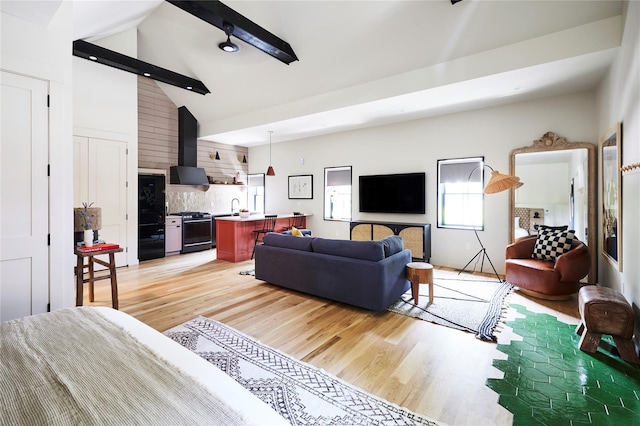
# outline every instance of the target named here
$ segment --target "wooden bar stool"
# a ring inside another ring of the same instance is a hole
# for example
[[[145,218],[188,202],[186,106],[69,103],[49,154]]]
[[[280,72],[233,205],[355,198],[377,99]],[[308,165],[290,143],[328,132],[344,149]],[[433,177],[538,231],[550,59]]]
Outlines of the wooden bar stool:
[[[94,252],[83,252],[77,249],[73,250],[77,257],[76,276],[76,306],[83,306],[83,284],[88,282],[89,298],[90,302],[94,302],[94,281],[102,280],[109,278],[111,282],[112,306],[114,309],[118,309],[118,295],[116,270],[115,253],[123,252],[123,248],[118,248],[114,249],[102,250]],[[109,269],[109,274],[96,277],[94,271],[94,262]],[[108,254],[109,258],[108,262],[95,258],[96,255]],[[84,279],[84,271],[86,267],[88,270],[89,277]],[[83,264],[85,258],[89,259],[87,265]]]
[[[416,305],[418,304],[419,292],[419,287],[420,283],[427,283],[429,286],[429,303],[433,303],[434,294],[433,277],[433,267],[431,264],[422,262],[412,262],[407,264],[407,279],[411,282],[412,296]]]
[[[580,350],[594,354],[600,344],[602,334],[607,334],[612,336],[621,358],[629,362],[640,364],[640,360],[632,338],[634,331],[634,311],[623,295],[610,288],[591,285],[580,288],[578,297],[581,320],[576,329],[576,333],[581,336],[579,344]]]

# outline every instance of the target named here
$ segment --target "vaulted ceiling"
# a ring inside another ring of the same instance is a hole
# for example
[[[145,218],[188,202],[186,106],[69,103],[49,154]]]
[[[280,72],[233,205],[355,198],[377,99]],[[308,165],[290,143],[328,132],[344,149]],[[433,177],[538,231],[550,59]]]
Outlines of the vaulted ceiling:
[[[218,142],[249,146],[268,142],[268,130],[274,130],[274,141],[290,140],[332,132],[382,124],[557,94],[593,90],[604,75],[620,43],[623,2],[613,1],[465,0],[454,5],[448,0],[378,1],[268,1],[223,1],[227,5],[289,43],[300,60],[286,65],[238,39],[231,38],[240,48],[239,52],[225,53],[217,45],[226,39],[224,32],[166,2],[150,1],[76,1],[74,5],[74,36],[99,44],[101,38],[134,26],[138,28],[138,58],[202,81],[212,92],[204,96],[161,83],[162,88],[177,106],[186,105],[199,121],[201,137]]]

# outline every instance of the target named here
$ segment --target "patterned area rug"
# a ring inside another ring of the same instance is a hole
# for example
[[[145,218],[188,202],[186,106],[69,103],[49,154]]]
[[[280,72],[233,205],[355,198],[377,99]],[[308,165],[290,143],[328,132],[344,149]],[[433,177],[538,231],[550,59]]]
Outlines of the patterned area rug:
[[[420,284],[419,299],[419,304],[415,306],[410,290],[387,309],[390,311],[417,318],[456,329],[474,333],[481,340],[496,342],[495,330],[508,306],[508,296],[512,293],[514,288],[511,284],[504,282],[499,282],[495,279],[470,275],[459,275],[453,272],[436,270],[434,274],[434,302],[429,304],[429,286],[425,284]]]
[[[199,355],[222,370],[263,401],[269,405],[293,425],[437,425],[438,423],[368,393],[306,363],[297,360],[281,352],[260,343],[232,328],[213,320],[200,317],[165,332],[167,336]]]

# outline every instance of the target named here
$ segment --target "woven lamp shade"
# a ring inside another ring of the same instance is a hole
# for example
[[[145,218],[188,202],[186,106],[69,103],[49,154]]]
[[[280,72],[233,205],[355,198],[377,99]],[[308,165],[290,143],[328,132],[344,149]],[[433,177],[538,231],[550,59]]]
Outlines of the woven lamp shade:
[[[101,208],[94,208],[92,207],[87,209],[87,213],[90,218],[91,228],[93,230],[101,230]],[[80,213],[85,208],[74,208],[74,232],[83,232],[84,230],[82,225],[82,221]]]
[[[484,190],[484,193],[489,194],[497,193],[511,188],[518,184],[521,178],[515,176],[507,175],[501,173],[497,171],[493,170],[491,173],[491,177],[489,181]]]

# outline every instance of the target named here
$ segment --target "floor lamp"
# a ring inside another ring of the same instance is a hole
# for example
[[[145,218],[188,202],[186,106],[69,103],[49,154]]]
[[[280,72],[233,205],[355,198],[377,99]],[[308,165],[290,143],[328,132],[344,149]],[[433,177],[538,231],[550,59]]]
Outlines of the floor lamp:
[[[504,191],[516,186],[520,183],[520,178],[515,176],[507,175],[501,173],[495,170],[491,167],[484,164],[472,170],[468,178],[468,182],[470,182],[472,176],[475,171],[484,167],[491,169],[491,177],[484,189],[484,194],[492,194]],[[496,270],[478,234],[475,225],[473,229],[481,248],[469,262],[459,271],[458,275],[464,271],[475,260],[480,257],[481,261],[481,267],[480,271],[482,272],[485,258],[487,259],[500,283],[502,280]]]

